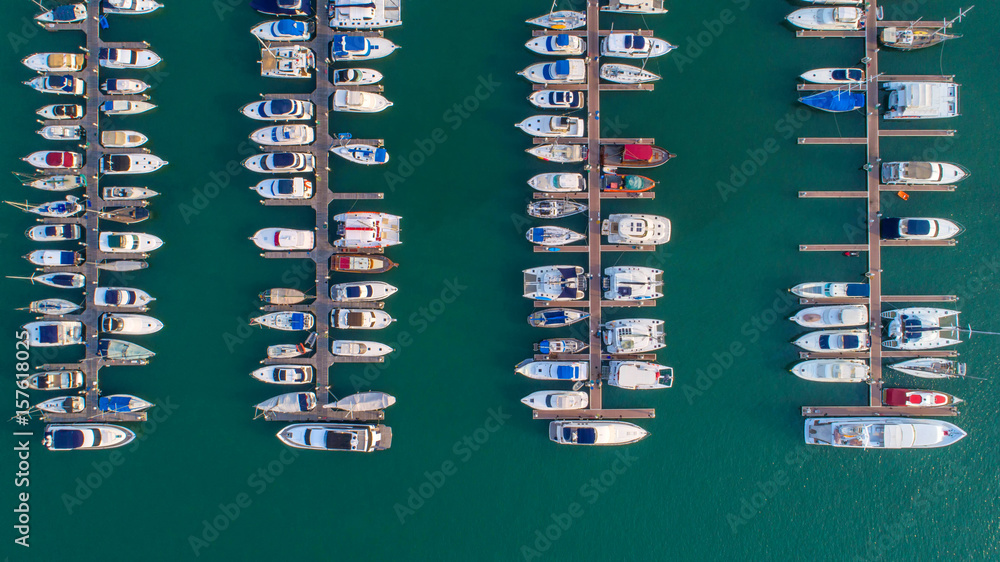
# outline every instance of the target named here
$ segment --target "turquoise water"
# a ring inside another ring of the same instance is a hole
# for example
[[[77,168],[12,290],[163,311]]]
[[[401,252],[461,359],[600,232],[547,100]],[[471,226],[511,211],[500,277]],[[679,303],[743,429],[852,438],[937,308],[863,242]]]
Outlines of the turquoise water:
[[[296,340],[245,328],[264,287],[313,285],[306,264],[262,259],[246,237],[262,226],[311,227],[309,210],[263,208],[248,187],[260,179],[228,164],[245,156],[239,145],[256,126],[235,111],[262,92],[308,91],[311,85],[259,78],[259,46],[246,31],[263,19],[238,0],[174,1],[153,17],[112,20],[106,40],[147,40],[164,59],[161,82],[151,91],[158,110],[121,122],[150,136],[150,149],[172,163],[140,183],[161,192],[143,229],[166,239],[148,269],[126,280],[159,298],[152,311],[167,328],[140,342],[158,353],[149,367],[101,371],[104,392],[137,394],[160,404],[135,446],[114,453],[56,454],[40,448],[40,423],[30,441],[30,549],[13,545],[16,501],[14,439],[4,431],[2,507],[10,514],[2,554],[12,560],[142,558],[156,560],[318,557],[322,559],[593,560],[996,559],[997,486],[995,381],[938,383],[934,386],[968,400],[956,422],[971,435],[945,450],[884,453],[803,448],[801,405],[862,403],[867,388],[831,388],[798,380],[785,371],[795,359],[785,288],[808,279],[859,279],[866,265],[855,258],[797,252],[797,244],[849,242],[863,205],[858,201],[798,200],[799,189],[860,189],[864,184],[860,147],[799,147],[795,136],[863,135],[861,116],[797,113],[795,77],[813,67],[852,65],[863,55],[860,40],[798,40],[781,20],[794,6],[781,2],[671,2],[666,17],[614,17],[615,29],[643,26],[682,48],[648,67],[664,76],[654,92],[605,94],[600,115],[609,135],[652,137],[679,157],[648,175],[660,181],[655,201],[605,204],[605,213],[626,209],[666,215],[673,221],[673,241],[653,255],[605,255],[605,264],[663,264],[667,289],[654,314],[668,322],[668,347],[659,357],[678,373],[675,388],[657,393],[606,392],[607,407],[655,407],[658,418],[641,424],[654,434],[637,446],[616,450],[557,448],[517,399],[541,387],[511,372],[544,334],[523,323],[531,305],[519,296],[520,269],[554,261],[533,253],[523,239],[528,177],[554,168],[523,154],[529,139],[511,126],[533,112],[525,100],[531,88],[514,73],[536,59],[521,46],[531,33],[521,22],[548,9],[542,3],[495,3],[476,10],[454,0],[404,5],[405,25],[386,34],[404,49],[377,63],[394,107],[377,116],[335,117],[333,131],[385,139],[394,161],[384,170],[333,164],[336,190],[386,192],[384,202],[335,203],[334,210],[379,210],[404,215],[404,243],[389,255],[402,266],[382,277],[402,289],[385,307],[400,321],[377,337],[401,350],[385,367],[343,366],[331,375],[335,390],[378,389],[399,397],[386,416],[395,433],[392,450],[375,455],[294,455],[273,437],[281,425],[252,420],[252,405],[278,392],[248,379],[268,344]],[[925,126],[958,128],[953,144],[924,139],[887,139],[882,148],[887,158],[955,160],[974,172],[953,194],[884,195],[894,212],[955,218],[969,229],[955,248],[888,249],[883,253],[885,292],[959,294],[965,321],[982,330],[997,330],[996,161],[995,6],[982,4],[960,26],[966,38],[921,53],[882,53],[886,73],[954,73],[963,85],[963,117]],[[5,139],[0,154],[11,170],[28,171],[16,158],[47,147],[35,134],[34,109],[50,101],[16,83],[32,76],[18,61],[31,52],[69,50],[82,43],[80,35],[42,33],[11,43],[35,8],[20,1],[8,7],[1,60]],[[26,275],[30,217],[5,207],[0,245],[5,273]],[[977,336],[959,348],[972,373],[993,379],[1000,347],[992,336]],[[9,310],[54,292],[3,279]],[[8,339],[7,369],[14,370],[14,330],[30,317],[15,311],[1,317]],[[918,3],[917,14],[934,19],[958,13],[958,2]],[[46,200],[8,178],[4,199]],[[583,228],[578,216],[565,226]]]

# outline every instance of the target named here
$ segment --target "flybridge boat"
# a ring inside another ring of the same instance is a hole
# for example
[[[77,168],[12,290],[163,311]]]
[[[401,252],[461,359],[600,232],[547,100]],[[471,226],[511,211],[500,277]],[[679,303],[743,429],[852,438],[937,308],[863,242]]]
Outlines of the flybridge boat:
[[[391,41],[383,37],[367,37],[352,35],[343,35],[334,35],[331,45],[331,57],[335,62],[350,61],[371,60],[386,57],[399,47]]]
[[[148,141],[148,137],[138,132],[130,130],[122,130],[120,131],[103,131],[101,134],[101,145],[107,148],[134,148],[143,145]]]
[[[156,354],[143,347],[133,343],[121,340],[111,339],[101,339],[98,343],[97,355],[105,359],[110,360],[145,361],[154,356]]]
[[[799,362],[790,371],[801,379],[817,382],[846,383],[855,383],[866,382],[869,378],[870,370],[866,362],[862,360],[830,359],[815,359]]]
[[[600,11],[630,14],[663,14],[668,12],[664,7],[664,0],[608,0],[608,2],[600,7]]]
[[[617,266],[604,269],[606,277],[604,284],[605,291],[604,298],[608,300],[625,301],[634,301],[656,299],[663,296],[662,290],[663,282],[662,277],[663,271],[659,269],[631,266]]]
[[[624,58],[639,58],[643,59],[662,56],[677,47],[661,39],[646,37],[630,33],[611,33],[601,42],[601,56]]]
[[[638,67],[626,64],[613,63],[609,64],[603,64],[600,69],[600,74],[601,78],[614,83],[634,84],[646,83],[662,79],[659,75]]]
[[[527,184],[537,191],[561,193],[564,192],[581,192],[586,190],[586,181],[582,173],[546,173],[534,176],[528,180]]]
[[[792,24],[802,29],[827,31],[836,30],[858,30],[864,28],[865,12],[859,8],[842,6],[831,8],[804,8],[793,11],[786,19]]]
[[[956,164],[940,162],[910,162],[883,162],[881,170],[881,180],[883,184],[926,185],[944,185],[957,183],[969,175],[968,170]]]
[[[143,153],[133,153],[131,154],[106,154],[101,156],[99,163],[99,169],[101,173],[110,175],[117,174],[142,174],[154,172],[169,163],[154,155]]]
[[[515,372],[535,380],[560,381],[586,381],[589,377],[589,362],[585,361],[536,361],[528,359],[518,364],[515,368]]]
[[[527,240],[532,243],[543,246],[560,246],[586,239],[584,235],[563,227],[553,226],[531,227],[526,234]]]
[[[962,232],[964,228],[952,221],[944,219],[928,218],[881,218],[879,223],[882,240],[894,240],[898,239],[909,240],[944,240],[953,238]]]
[[[585,297],[587,285],[587,277],[584,273],[584,268],[580,266],[544,266],[523,270],[523,297],[543,301],[567,301],[580,300]]]
[[[315,53],[310,49],[297,45],[292,46],[268,48],[261,49],[261,76],[277,78],[310,78],[312,70],[316,68]]]
[[[654,215],[634,214],[611,214],[603,222],[601,228],[602,235],[606,235],[610,244],[657,245],[666,243],[670,241],[671,226],[670,221],[666,218]]]
[[[546,14],[542,16],[527,20],[526,23],[550,29],[561,30],[571,30],[586,26],[586,13],[573,11],[558,11]]]
[[[85,401],[83,396],[60,396],[35,405],[35,408],[42,412],[59,414],[64,413],[81,413],[85,408]]]
[[[330,296],[333,301],[338,302],[366,302],[383,300],[396,293],[398,288],[385,282],[375,281],[367,282],[352,282],[336,284],[330,286]]]
[[[953,406],[964,402],[964,400],[943,392],[926,390],[895,388],[885,388],[882,393],[883,399],[883,403],[887,406],[898,406],[911,408],[934,407],[944,407]]]
[[[868,309],[866,305],[833,305],[831,306],[817,306],[804,309],[788,319],[802,326],[808,328],[831,328],[861,326],[868,324]]]
[[[310,230],[300,230],[277,228],[266,228],[258,231],[251,238],[258,247],[266,251],[288,251],[295,250],[304,251],[313,250],[315,243],[315,232]]]
[[[84,114],[84,110],[83,106],[76,104],[54,104],[45,106],[39,109],[36,114],[46,119],[55,120],[73,120],[82,118]]]
[[[73,169],[80,168],[83,164],[83,158],[81,154],[74,152],[52,151],[39,151],[31,154],[21,159],[39,169]]]
[[[342,237],[334,242],[334,247],[351,249],[370,248],[381,248],[400,244],[400,225],[401,217],[385,213],[367,212],[352,212],[335,215],[333,219],[339,223],[337,233]]]
[[[256,189],[258,194],[267,199],[310,199],[313,195],[313,186],[311,181],[303,178],[292,178],[290,179],[279,179],[265,180],[260,182],[250,189]]]
[[[313,30],[313,24],[309,22],[304,22],[287,19],[271,21],[263,22],[251,29],[251,34],[265,41],[276,41],[280,42],[297,41],[307,41],[311,38]]]
[[[313,367],[310,365],[271,365],[257,369],[251,373],[251,377],[266,383],[287,385],[304,384],[312,382],[313,378]]]
[[[552,62],[534,64],[517,73],[533,83],[548,84],[561,84],[584,83],[586,79],[586,65],[583,59],[568,59]]]
[[[130,430],[120,426],[108,424],[50,424],[45,427],[42,443],[49,451],[90,450],[98,450],[109,449],[124,446],[135,439],[135,434]]]
[[[314,115],[314,106],[313,102],[290,99],[273,99],[248,104],[242,107],[240,111],[245,116],[255,120],[278,121],[311,120]]]
[[[282,173],[306,173],[314,171],[315,159],[313,154],[306,152],[290,152],[272,152],[249,157],[242,162],[243,166],[252,171],[259,173],[277,174]]]
[[[307,331],[312,329],[315,325],[315,317],[310,313],[304,312],[280,311],[267,314],[251,319],[249,325],[258,325],[283,331]]]
[[[378,357],[387,355],[395,350],[391,347],[378,342],[366,341],[344,340],[335,340],[331,342],[331,351],[335,356],[356,357]]]
[[[286,445],[295,448],[313,450],[360,452],[365,453],[388,449],[391,445],[391,428],[382,425],[317,423],[319,424],[295,424],[284,427],[277,435],[278,439]]]
[[[551,219],[563,218],[587,211],[587,205],[568,200],[554,199],[545,199],[529,203],[527,210],[528,215],[536,218]]]
[[[109,201],[132,201],[148,199],[154,197],[160,193],[147,188],[133,187],[107,187],[102,189],[102,199]]]
[[[380,94],[344,89],[339,89],[334,92],[333,101],[333,110],[339,112],[368,113],[375,113],[383,111],[394,104]]]
[[[316,408],[317,402],[315,392],[293,392],[274,397],[257,404],[255,409],[264,413],[266,418],[269,413],[300,413],[309,412]]]
[[[158,64],[162,59],[155,53],[148,49],[132,49],[100,48],[98,58],[100,66],[115,69],[145,69],[150,68]]]
[[[381,273],[389,270],[399,265],[384,256],[363,256],[347,254],[336,254],[331,257],[331,269],[338,272],[355,273]]]
[[[132,79],[109,79],[102,83],[100,87],[103,92],[109,95],[133,95],[140,94],[150,88],[150,85],[140,80]]]
[[[551,422],[549,426],[549,437],[551,441],[560,444],[590,446],[609,446],[630,444],[641,440],[648,436],[648,432],[635,424],[619,421],[556,420]]]
[[[139,289],[130,288],[110,287],[102,288],[100,287],[95,290],[95,305],[100,306],[114,308],[143,309],[149,304],[155,300],[147,293]]]
[[[78,370],[65,370],[61,371],[49,371],[36,374],[31,376],[26,379],[28,388],[42,391],[65,390],[71,390],[82,387],[84,383],[84,379],[83,372]]]
[[[345,145],[331,147],[331,152],[347,160],[358,164],[367,165],[377,165],[386,164],[389,160],[389,155],[386,149],[366,144],[353,143]]]
[[[533,327],[551,328],[567,326],[589,318],[590,314],[576,309],[562,308],[550,308],[535,312],[528,316],[527,320],[529,325]]]
[[[583,118],[547,115],[534,115],[515,125],[527,134],[538,137],[570,137],[575,138],[584,136],[585,124]]]
[[[801,75],[802,79],[807,82],[819,84],[860,84],[865,82],[865,73],[863,69],[853,68],[822,68],[809,71]]]
[[[564,110],[577,109],[584,107],[585,94],[583,92],[564,90],[540,90],[531,94],[528,99],[534,106],[544,109],[562,109]]]
[[[601,175],[602,185],[602,191],[613,192],[620,192],[637,193],[651,190],[655,187],[656,182],[650,178],[638,175],[629,175],[623,176],[611,173],[606,173]]]
[[[110,13],[126,15],[134,15],[150,13],[162,7],[163,5],[153,0],[102,0],[101,6],[104,13]]]
[[[538,145],[526,150],[526,152],[540,159],[551,162],[560,163],[575,163],[582,162],[587,159],[588,151],[587,146],[580,144],[563,145],[559,144],[548,144],[546,145]]]
[[[370,330],[379,329],[384,329],[396,320],[385,311],[374,309],[338,309],[336,308],[331,311],[331,328],[340,329],[366,329]]]
[[[629,168],[650,168],[659,166],[665,163],[675,155],[657,146],[642,144],[628,144],[622,145],[608,144],[601,147],[602,166]]]
[[[315,139],[315,132],[312,126],[300,124],[290,124],[288,125],[278,125],[259,129],[253,132],[250,136],[251,140],[261,145],[274,146],[284,146],[307,145],[312,143]]]
[[[861,108],[865,106],[865,94],[861,92],[830,90],[798,98],[800,102],[816,109],[833,113],[853,111]]]
[[[313,15],[311,0],[251,0],[250,7],[262,13],[271,15],[282,16],[300,16],[307,17]]]
[[[149,316],[139,314],[105,313],[100,316],[100,330],[105,333],[124,335],[146,335],[155,333],[159,331],[163,328],[163,323],[157,319]]]
[[[797,285],[788,290],[800,298],[814,299],[843,298],[855,298],[862,299],[870,296],[870,285],[862,283],[818,282],[808,282]]]
[[[25,324],[22,329],[29,334],[28,341],[30,347],[48,347],[84,344],[83,323],[78,321],[38,321]]]
[[[59,141],[68,141],[79,140],[82,138],[84,130],[79,126],[50,125],[44,127],[36,133],[48,140]]]
[[[884,347],[892,349],[911,350],[920,350],[944,347],[961,343],[959,312],[951,310],[935,308],[911,307],[881,313],[884,319],[890,320],[888,328],[888,338],[882,341]]]
[[[961,378],[966,376],[966,364],[951,360],[935,358],[918,358],[887,365],[889,367],[899,372],[922,378],[934,379],[953,378]]]
[[[67,267],[79,265],[84,260],[80,253],[72,251],[60,250],[35,250],[24,256],[31,264],[43,267]]]
[[[329,26],[336,29],[378,29],[402,25],[401,15],[400,0],[332,0],[328,5]]]
[[[629,354],[650,352],[666,347],[664,321],[656,319],[624,319],[607,322],[603,325],[602,338],[608,353],[615,354]]]
[[[608,385],[630,390],[641,390],[671,388],[673,381],[673,368],[649,362],[635,361],[610,361],[610,371]]]
[[[345,85],[349,86],[354,85],[369,85],[378,83],[382,80],[383,74],[375,70],[367,68],[346,68],[333,71],[333,82],[334,86]]]
[[[863,351],[867,351],[870,347],[870,333],[866,330],[854,329],[856,330],[821,330],[804,334],[792,343],[807,351],[818,352]]]
[[[30,240],[42,242],[69,241],[81,239],[82,233],[82,227],[77,224],[42,224],[28,229],[25,234]]]
[[[521,399],[521,403],[535,410],[574,410],[585,409],[589,403],[589,398],[586,392],[572,391],[537,391]]]
[[[81,3],[73,4],[61,5],[36,16],[34,19],[42,25],[51,24],[57,24],[74,23],[82,21],[87,18],[87,8],[85,4]]]
[[[159,238],[150,234],[130,232],[101,232],[99,236],[99,247],[102,252],[111,253],[146,253],[151,252],[159,248],[163,245],[163,241]]]
[[[46,93],[64,95],[75,95],[79,96],[84,94],[86,85],[84,80],[70,76],[40,76],[24,82],[24,84],[41,93]]]
[[[883,88],[889,91],[888,108],[884,115],[884,119],[925,119],[954,117],[959,115],[959,84],[948,82],[888,82],[883,84]]]
[[[550,338],[542,341],[534,345],[534,350],[544,355],[555,354],[569,354],[580,353],[589,347],[588,344],[580,340],[572,338]]]
[[[534,38],[528,41],[525,46],[531,51],[541,55],[572,56],[581,55],[585,54],[587,50],[585,41],[581,38],[577,36],[566,34],[558,34],[556,35],[546,35]]]
[[[865,449],[888,449],[933,448],[951,445],[965,437],[966,433],[955,425],[940,420],[928,419],[875,417],[871,418],[812,418],[805,421],[804,431],[806,444]]]
[[[111,100],[103,102],[100,106],[100,111],[110,116],[115,115],[134,115],[144,113],[158,107],[150,102],[138,101]]]

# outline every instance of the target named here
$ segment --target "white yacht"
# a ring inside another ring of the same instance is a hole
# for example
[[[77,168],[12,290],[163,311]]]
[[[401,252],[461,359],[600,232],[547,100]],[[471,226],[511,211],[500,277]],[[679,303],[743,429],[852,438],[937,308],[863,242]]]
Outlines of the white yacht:
[[[861,326],[868,324],[868,309],[866,305],[831,305],[810,307],[800,311],[788,319],[802,326],[808,328],[831,328]]]
[[[43,128],[36,132],[46,140],[61,141],[73,141],[82,139],[84,131],[81,126],[50,125]]]
[[[636,425],[628,422],[595,420],[596,421],[574,420],[557,420],[549,423],[549,436],[550,440],[559,444],[594,446],[607,446],[631,444],[643,439],[649,435],[647,431]]]
[[[585,93],[580,91],[560,90],[549,90],[547,89],[534,92],[528,97],[529,102],[535,106],[544,109],[556,109],[565,110],[580,109],[584,107]]]
[[[337,69],[333,71],[333,84],[336,86],[349,86],[370,85],[375,84],[381,81],[383,77],[382,72],[367,68],[346,68],[342,69]]]
[[[242,162],[243,166],[252,171],[259,173],[275,174],[284,173],[308,173],[314,171],[315,159],[313,154],[306,152],[270,152],[249,157]]]
[[[366,144],[354,143],[344,145],[331,147],[331,152],[347,160],[358,164],[367,165],[377,165],[386,164],[389,160],[389,155],[386,149]]]
[[[87,18],[87,5],[82,3],[59,5],[52,9],[35,16],[35,20],[41,24],[57,24],[74,23],[82,21]]]
[[[666,347],[664,321],[656,319],[623,319],[610,321],[604,324],[602,330],[602,339],[608,353],[615,354],[628,354],[645,353],[658,350]]]
[[[268,251],[288,251],[297,250],[304,251],[313,250],[315,243],[315,232],[311,230],[299,230],[279,228],[266,228],[257,231],[251,239],[259,248]]]
[[[146,14],[155,11],[163,6],[154,0],[102,0],[101,6],[104,13],[109,13],[127,15],[131,15]]]
[[[145,153],[132,153],[128,154],[105,154],[101,156],[99,163],[99,171],[103,174],[107,175],[126,174],[143,174],[153,172],[168,164],[168,162],[154,155]]]
[[[370,113],[375,113],[383,111],[394,104],[380,94],[346,89],[339,89],[334,92],[333,101],[333,110],[337,112]]]
[[[258,317],[252,318],[249,325],[258,325],[282,331],[307,331],[312,329],[315,325],[315,318],[312,314],[307,312],[287,311],[278,311],[269,313]]]
[[[26,380],[27,387],[34,390],[46,391],[61,390],[72,390],[82,387],[84,383],[84,379],[83,372],[78,370],[64,370],[60,371],[46,371],[29,376]]]
[[[255,410],[262,412],[265,417],[269,414],[279,413],[290,414],[309,412],[315,409],[317,404],[316,394],[313,392],[292,392],[273,397],[260,403],[255,406]]]
[[[528,41],[525,46],[531,51],[541,55],[574,56],[584,55],[587,51],[586,43],[581,37],[567,34],[557,34],[555,35],[545,35],[534,38]]]
[[[870,296],[870,286],[865,283],[821,282],[807,282],[792,287],[789,291],[802,298],[818,300],[832,298],[855,298],[862,299]]]
[[[109,100],[100,105],[100,111],[109,116],[118,115],[134,115],[147,112],[157,107],[156,105],[148,102],[142,101]]]
[[[146,315],[121,313],[103,313],[100,318],[100,331],[106,333],[124,335],[146,335],[155,333],[159,331],[163,328],[163,323],[157,319]]]
[[[311,181],[303,178],[289,178],[287,179],[278,179],[264,180],[252,187],[261,197],[268,199],[310,199],[313,195],[313,185]]]
[[[42,224],[29,228],[26,232],[26,237],[33,241],[44,242],[52,242],[77,240],[81,238],[83,230],[80,224]]]
[[[114,69],[145,69],[150,68],[158,64],[162,59],[155,53],[148,49],[130,49],[108,48],[101,48],[98,55],[98,59],[100,66]]]
[[[259,24],[251,29],[250,33],[264,41],[286,42],[297,41],[308,41],[312,36],[313,28],[313,24],[309,22],[286,19],[266,21]]]
[[[808,333],[803,335],[792,343],[807,351],[818,352],[865,351],[870,348],[870,335],[867,330],[856,329],[852,330],[821,330]]]
[[[334,62],[371,60],[386,57],[399,47],[391,41],[383,37],[367,37],[352,35],[339,35],[334,35],[330,47],[331,57]]]
[[[610,369],[608,385],[631,390],[641,390],[671,388],[673,381],[673,368],[653,363],[640,361],[611,361],[609,365]]]
[[[257,369],[251,373],[251,377],[266,383],[287,385],[306,384],[313,382],[313,367],[310,365],[271,365]]]
[[[968,170],[956,164],[941,162],[921,162],[909,161],[907,162],[883,162],[881,170],[881,180],[883,184],[892,185],[945,185],[957,183],[970,175]]]
[[[858,383],[868,381],[870,372],[870,368],[864,360],[830,359],[815,359],[798,362],[790,371],[801,379],[817,382],[848,383]]]
[[[315,54],[311,49],[298,45],[280,47],[266,47],[261,50],[261,76],[276,78],[310,78],[316,66]]]
[[[966,433],[955,425],[943,421],[930,419],[878,417],[860,418],[813,418],[805,420],[804,435],[806,444],[853,448],[876,449],[932,448],[951,445],[965,437]]]
[[[329,26],[335,29],[355,29],[364,30],[379,29],[398,26],[402,24],[401,15],[401,0],[330,0],[328,8]]]
[[[535,410],[573,410],[586,409],[589,403],[589,398],[586,392],[574,391],[557,391],[549,390],[547,391],[538,391],[528,395],[521,399],[521,403]]]
[[[536,137],[559,138],[576,138],[583,137],[585,133],[585,123],[582,118],[550,115],[535,115],[525,119],[514,126],[528,134]]]
[[[601,78],[610,82],[626,84],[638,84],[656,81],[662,79],[659,75],[636,66],[626,64],[612,63],[601,65],[600,72]]]
[[[34,265],[42,267],[70,267],[78,265],[84,261],[82,256],[79,252],[62,250],[35,250],[24,256],[22,256]]]
[[[351,282],[335,284],[330,286],[330,297],[335,302],[366,302],[383,300],[396,293],[398,288],[385,282],[377,281],[368,281],[364,282]]]
[[[36,168],[43,169],[69,170],[82,167],[83,163],[83,155],[77,152],[59,151],[37,151],[21,159]]]
[[[665,55],[678,47],[660,39],[642,36],[637,34],[616,32],[610,34],[602,40],[601,49],[601,55],[609,57],[646,59]]]
[[[335,340],[331,342],[331,351],[334,355],[344,357],[379,357],[387,355],[395,350],[392,347],[378,342],[351,340]]]
[[[523,270],[523,297],[541,301],[571,301],[583,299],[586,295],[587,277],[584,273],[584,268],[580,266],[544,266]]]
[[[334,246],[338,248],[353,249],[366,249],[383,248],[400,244],[401,221],[402,217],[386,213],[372,212],[349,212],[336,215],[332,219],[338,223],[337,234],[341,237],[334,241]]]
[[[566,228],[557,226],[543,226],[530,228],[526,233],[526,237],[529,242],[542,246],[560,246],[573,243],[585,239],[585,235],[576,232]]]
[[[963,232],[964,228],[956,223],[946,219],[912,217],[904,218],[897,218],[885,217],[880,219],[880,232],[883,240],[945,240],[953,238]]]
[[[532,177],[527,182],[529,186],[538,191],[545,192],[581,192],[586,190],[586,180],[582,173],[543,173]]]
[[[46,76],[40,76],[24,82],[24,84],[39,92],[62,95],[73,95],[80,96],[84,94],[86,85],[84,80],[70,76],[60,76],[48,75]]]
[[[888,331],[888,338],[883,340],[882,345],[887,348],[905,350],[920,350],[940,348],[961,343],[959,312],[946,309],[923,307],[912,307],[883,312],[882,318],[889,320]]]
[[[628,301],[634,301],[656,299],[663,296],[662,290],[663,284],[662,276],[663,271],[659,269],[633,266],[616,266],[606,268],[603,273],[607,276],[604,285],[605,291],[604,296],[605,300]]]
[[[42,412],[48,413],[63,414],[69,413],[69,414],[82,412],[85,408],[85,401],[83,396],[62,396],[50,399],[35,405],[34,408]]]
[[[265,127],[254,131],[250,136],[251,140],[259,144],[269,146],[286,146],[309,145],[315,140],[315,132],[312,126],[301,124],[287,124]]]
[[[601,233],[608,237],[609,244],[656,245],[667,243],[670,239],[671,225],[669,219],[655,215],[633,214],[611,214],[602,222]]]
[[[130,430],[120,426],[108,424],[50,424],[45,427],[42,443],[49,451],[90,450],[98,450],[109,449],[124,446],[135,439],[135,434]]]
[[[926,119],[955,117],[959,115],[959,91],[960,85],[952,82],[885,82],[882,87],[889,91],[887,110],[884,115],[884,119]]]
[[[135,95],[140,94],[150,88],[150,85],[141,80],[133,79],[108,79],[102,83],[100,87],[103,92],[109,95]]]
[[[272,99],[248,104],[239,109],[241,113],[250,119],[269,121],[284,121],[311,120],[314,116],[314,106],[313,102],[291,99]]]
[[[548,144],[544,145],[538,145],[526,150],[526,152],[542,160],[557,163],[575,163],[582,162],[587,159],[588,150],[587,146],[582,144]]]
[[[149,140],[148,137],[136,131],[130,130],[120,130],[116,131],[101,131],[101,146],[108,148],[133,148],[138,147],[144,144]]]
[[[114,308],[143,309],[155,299],[146,292],[139,289],[132,288],[110,287],[98,287],[95,291],[95,305],[100,306]]]
[[[563,218],[581,213],[587,211],[587,205],[568,200],[560,199],[541,199],[543,200],[533,201],[527,206],[527,214],[532,217],[546,219],[558,219]]]
[[[852,84],[856,85],[865,83],[865,70],[857,68],[822,68],[812,70],[802,74],[801,77],[804,81],[817,84]]]
[[[550,29],[561,30],[572,30],[586,26],[586,13],[582,12],[566,10],[551,12],[542,16],[526,20],[526,23]]]
[[[28,333],[28,343],[30,347],[48,347],[84,344],[84,327],[82,322],[61,320],[63,321],[38,321],[25,324],[22,329]]]
[[[42,107],[35,113],[44,119],[55,120],[73,120],[82,118],[85,112],[83,106],[78,104],[53,104]]]
[[[312,424],[294,424],[287,426],[277,433],[277,438],[286,445],[295,448],[312,450],[335,451],[362,452],[366,453],[390,448],[391,442],[391,429],[383,425],[318,423]]]
[[[560,61],[537,63],[532,65],[517,73],[533,83],[548,84],[583,84],[586,80],[586,65],[583,59],[565,59]]]
[[[374,309],[360,309],[336,308],[331,311],[331,318],[330,323],[332,329],[363,329],[370,330],[383,329],[387,327],[396,320],[385,311]]]
[[[865,12],[861,8],[840,6],[831,8],[803,8],[796,10],[786,17],[789,22],[797,27],[809,30],[820,30],[824,31],[841,30],[858,30],[863,28],[865,16]]]
[[[589,379],[589,362],[585,361],[535,361],[530,358],[518,364],[515,368],[515,372],[531,379],[553,381],[585,381]]]
[[[102,198],[106,201],[135,201],[148,199],[159,195],[159,193],[151,189],[139,187],[106,187],[102,189]]]

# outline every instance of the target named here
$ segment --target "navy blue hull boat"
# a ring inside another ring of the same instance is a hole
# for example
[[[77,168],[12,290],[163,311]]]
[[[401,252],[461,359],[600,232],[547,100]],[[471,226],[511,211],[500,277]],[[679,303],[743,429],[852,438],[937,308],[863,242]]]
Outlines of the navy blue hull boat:
[[[843,112],[852,111],[864,107],[865,103],[865,94],[860,92],[837,91],[831,90],[800,98],[799,101],[814,108],[830,112]]]
[[[250,3],[250,7],[262,13],[279,16],[311,16],[313,13],[311,4],[311,0],[254,0]]]

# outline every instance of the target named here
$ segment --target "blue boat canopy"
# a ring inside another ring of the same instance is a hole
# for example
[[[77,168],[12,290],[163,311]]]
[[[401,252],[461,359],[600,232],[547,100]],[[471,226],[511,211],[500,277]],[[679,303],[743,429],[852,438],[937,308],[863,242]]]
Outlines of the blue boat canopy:
[[[283,152],[281,153],[272,153],[272,161],[273,167],[277,168],[281,168],[290,166],[294,163],[295,157],[292,153]]]
[[[589,427],[582,427],[577,429],[577,443],[582,444],[588,444],[588,445],[596,443],[596,429]]]
[[[865,94],[858,92],[834,91],[827,91],[800,98],[800,101],[805,104],[818,109],[831,112],[842,112],[851,111],[863,107],[865,103]]]
[[[303,412],[309,411],[308,395],[305,393],[300,393],[296,396],[298,397],[299,410]]]
[[[106,412],[131,412],[130,406],[131,398],[123,396],[115,396],[113,397],[100,397],[98,406],[99,410]]]
[[[283,115],[292,111],[293,104],[292,100],[284,99],[270,100],[270,113],[272,116]]]
[[[543,354],[549,354],[551,349],[549,340],[543,340],[543,341],[539,343],[539,351]]]
[[[542,242],[544,239],[544,229],[541,227],[536,227],[531,229],[531,242]]]
[[[626,48],[632,48],[637,50],[641,50],[645,48],[645,39],[641,36],[635,35],[626,35],[624,43]]]
[[[75,5],[70,4],[58,6],[52,10],[53,14],[53,18],[55,22],[73,21],[77,19],[74,6]]]
[[[909,219],[907,222],[907,233],[913,235],[929,235],[931,231],[931,225],[930,221],[922,219]]]
[[[290,316],[290,325],[292,329],[296,330],[300,330],[304,329],[304,313],[292,313]]]
[[[901,219],[897,218],[882,218],[880,221],[880,225],[881,237],[888,240],[897,239],[902,236],[901,227]]]
[[[360,287],[354,286],[348,286],[345,291],[347,298],[359,298],[361,295],[361,291]]]
[[[58,343],[58,338],[59,330],[57,326],[49,325],[44,325],[39,327],[39,334],[38,339],[40,343]]]
[[[306,23],[292,20],[279,20],[276,27],[278,34],[299,36],[304,34],[306,30]]]
[[[378,148],[375,152],[375,161],[380,163],[384,163],[388,161],[388,154],[386,149],[382,148]]]
[[[52,435],[52,447],[56,449],[76,449],[81,447],[84,442],[84,435],[82,430],[72,429],[56,429]]]
[[[568,76],[570,69],[570,64],[568,60],[561,60],[555,62],[555,71],[557,75],[564,76]]]
[[[844,335],[843,338],[843,344],[845,349],[858,349],[860,340],[858,336],[852,335]]]
[[[868,284],[860,283],[848,283],[846,287],[846,295],[849,297],[866,297],[870,296],[870,287]]]
[[[282,179],[278,180],[277,179],[275,193],[282,195],[289,195],[293,193],[293,180],[287,179]]]
[[[556,378],[560,380],[570,380],[574,378],[578,370],[576,366],[562,365],[558,365],[556,368]]]
[[[830,349],[830,335],[821,335],[818,341],[818,345],[820,349]]]

